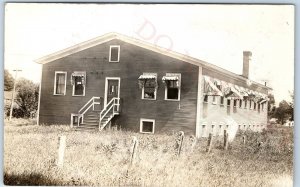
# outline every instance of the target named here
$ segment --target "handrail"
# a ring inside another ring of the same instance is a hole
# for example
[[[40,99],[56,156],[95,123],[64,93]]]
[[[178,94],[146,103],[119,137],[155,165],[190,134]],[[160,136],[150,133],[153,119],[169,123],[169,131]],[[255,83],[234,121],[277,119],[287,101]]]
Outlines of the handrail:
[[[100,97],[92,97],[79,111],[78,113],[80,114],[81,111],[92,101],[93,101],[93,104],[95,99],[100,99]]]
[[[78,115],[78,125],[77,123],[78,127],[80,123],[80,118],[83,122],[84,116],[84,115],[92,106],[94,110],[94,105],[96,104],[100,104],[100,102],[95,102],[95,99],[100,99],[100,97],[93,97],[79,110]],[[82,113],[80,112],[84,109],[85,109]]]
[[[120,99],[120,98],[115,97],[113,98],[112,98],[110,102],[106,105],[100,113],[99,120],[99,130],[103,129],[106,124],[102,127],[101,128],[101,123],[102,121],[108,113],[112,110],[113,110],[113,115],[115,115],[114,107],[117,106],[117,111],[119,111]],[[115,102],[116,101],[118,102]]]

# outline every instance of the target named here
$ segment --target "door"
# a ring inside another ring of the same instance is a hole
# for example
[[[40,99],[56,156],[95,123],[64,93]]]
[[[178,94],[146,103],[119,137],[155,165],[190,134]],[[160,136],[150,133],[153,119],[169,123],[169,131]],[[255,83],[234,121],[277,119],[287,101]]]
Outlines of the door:
[[[105,105],[109,103],[110,102],[112,98],[117,97],[119,98],[120,84],[120,78],[115,77],[113,78],[106,78],[106,86],[105,91],[106,89],[105,98],[105,102],[104,100]]]

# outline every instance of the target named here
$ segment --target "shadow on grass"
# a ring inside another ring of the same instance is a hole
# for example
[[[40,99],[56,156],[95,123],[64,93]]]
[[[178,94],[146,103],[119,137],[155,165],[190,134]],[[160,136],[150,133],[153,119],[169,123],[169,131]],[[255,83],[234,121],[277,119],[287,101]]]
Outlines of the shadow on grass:
[[[60,185],[63,183],[54,179],[48,178],[40,174],[34,173],[29,174],[13,175],[5,173],[4,176],[4,184],[7,185],[11,185],[18,186],[16,185],[23,186],[27,186],[40,185],[38,186],[45,185],[53,186],[56,185]]]

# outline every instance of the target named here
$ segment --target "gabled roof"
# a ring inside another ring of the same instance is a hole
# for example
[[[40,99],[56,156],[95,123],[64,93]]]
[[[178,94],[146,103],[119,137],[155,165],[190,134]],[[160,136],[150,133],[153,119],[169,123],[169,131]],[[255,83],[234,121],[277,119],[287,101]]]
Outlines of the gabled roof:
[[[56,52],[43,57],[34,61],[40,64],[45,64],[50,62],[67,56],[78,52],[95,46],[109,41],[115,39],[116,39],[147,49],[167,56],[184,61],[191,64],[204,67],[217,72],[240,80],[249,81],[248,79],[242,76],[229,71],[212,64],[186,55],[169,50],[165,48],[161,47],[130,37],[117,33],[112,32],[92,39],[75,45],[65,49]],[[252,81],[252,83],[264,88],[271,89],[265,85]]]

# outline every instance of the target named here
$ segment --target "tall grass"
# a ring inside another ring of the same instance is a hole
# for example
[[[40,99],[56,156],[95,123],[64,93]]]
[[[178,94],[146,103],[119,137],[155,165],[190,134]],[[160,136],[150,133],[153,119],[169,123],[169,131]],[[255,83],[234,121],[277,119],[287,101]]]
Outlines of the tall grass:
[[[242,142],[242,136],[238,135],[227,151],[223,151],[222,138],[214,138],[212,151],[208,155],[205,151],[207,139],[203,138],[198,140],[193,151],[191,147],[192,143],[187,135],[184,140],[181,156],[176,156],[175,143],[176,135],[157,134],[153,135],[148,135],[130,132],[118,131],[88,132],[78,132],[66,126],[59,125],[47,126],[37,126],[31,121],[20,121],[16,120],[12,122],[5,121],[4,150],[4,183],[12,185],[78,185],[101,186],[292,186],[293,156],[293,129],[283,128],[270,129],[262,133],[246,132],[247,139],[246,146]],[[60,168],[55,166],[58,144],[58,136],[63,134],[67,136],[64,165]],[[136,136],[139,141],[137,156],[134,164],[130,166],[130,149],[132,136]]]

